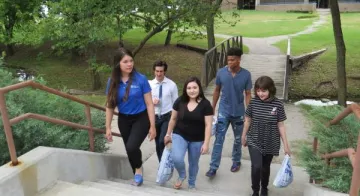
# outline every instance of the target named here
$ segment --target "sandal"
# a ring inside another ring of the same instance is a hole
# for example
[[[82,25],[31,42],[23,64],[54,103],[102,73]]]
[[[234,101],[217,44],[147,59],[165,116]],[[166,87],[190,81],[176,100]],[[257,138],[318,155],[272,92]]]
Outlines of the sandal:
[[[176,189],[180,189],[182,186],[182,184],[186,178],[186,177],[182,179],[180,178],[179,177],[175,183],[173,188]]]
[[[142,174],[136,174],[134,175],[134,179],[132,185],[137,186],[141,186],[143,183],[143,175],[144,171],[142,166],[141,170],[142,168]]]

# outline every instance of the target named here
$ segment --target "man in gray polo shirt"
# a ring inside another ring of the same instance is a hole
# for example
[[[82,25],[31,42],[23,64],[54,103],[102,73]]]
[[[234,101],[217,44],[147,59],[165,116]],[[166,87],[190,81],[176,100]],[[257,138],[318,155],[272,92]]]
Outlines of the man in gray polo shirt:
[[[212,106],[215,112],[216,105],[220,97],[219,110],[218,109],[217,126],[215,136],[216,137],[213,148],[210,166],[210,170],[205,175],[209,177],[214,177],[220,164],[223,145],[228,127],[231,124],[234,134],[234,141],[232,155],[232,159],[233,163],[230,170],[233,172],[239,171],[241,164],[241,137],[243,129],[243,124],[245,108],[244,103],[244,91],[245,93],[245,102],[246,106],[250,103],[252,86],[251,75],[249,71],[239,66],[242,54],[242,50],[239,48],[230,48],[227,55],[227,61],[228,65],[222,68],[217,72],[216,79],[216,86],[213,95],[213,101]],[[220,96],[221,91],[221,98]]]

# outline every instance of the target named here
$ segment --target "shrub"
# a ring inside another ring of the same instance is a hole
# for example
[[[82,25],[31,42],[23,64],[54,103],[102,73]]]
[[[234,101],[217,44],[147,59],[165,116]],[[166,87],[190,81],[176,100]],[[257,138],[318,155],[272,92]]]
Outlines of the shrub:
[[[39,146],[43,146],[84,150],[89,150],[88,132],[74,129],[66,126],[57,125],[50,123],[29,119],[20,122],[12,126],[13,135],[18,157],[19,156]],[[6,94],[6,100],[9,118],[13,118],[22,114],[29,113],[35,113],[86,125],[87,123],[83,105],[43,91],[27,88],[14,91]],[[4,164],[10,160],[2,121],[0,121],[0,165]],[[105,128],[105,113],[97,110],[92,110],[92,123],[94,127],[101,128]],[[0,68],[0,88],[16,83],[17,81],[10,73]],[[103,152],[108,149],[105,147],[106,141],[102,134],[95,134],[95,152]],[[41,79],[37,79],[37,82],[45,85],[47,83]]]
[[[320,159],[320,154],[334,152],[351,147],[356,149],[357,143],[358,132],[360,129],[360,125],[354,115],[350,115],[341,121],[338,125],[334,125],[329,127],[324,126],[324,124],[339,114],[344,109],[339,106],[329,106],[327,107],[306,107],[308,116],[312,123],[312,128],[310,132],[310,135],[318,138],[319,145],[318,154],[313,154],[311,146],[305,144],[302,146],[299,154],[300,164],[305,167],[309,175],[317,182],[323,186],[335,191],[347,193],[350,188],[352,172],[352,167],[350,161],[347,157],[339,158],[335,158],[331,160],[331,164],[327,165],[325,161]]]

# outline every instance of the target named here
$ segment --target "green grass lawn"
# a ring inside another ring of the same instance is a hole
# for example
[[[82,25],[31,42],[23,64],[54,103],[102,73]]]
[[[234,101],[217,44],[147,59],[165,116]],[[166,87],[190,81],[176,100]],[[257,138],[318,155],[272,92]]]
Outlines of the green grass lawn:
[[[97,104],[101,106],[105,106],[106,101],[106,97],[104,94],[103,96],[99,95],[77,95],[79,96],[75,96],[86,101],[91,102]]]
[[[216,22],[215,32],[219,34],[236,35],[242,35],[246,37],[266,37],[280,35],[285,35],[295,33],[304,30],[308,26],[312,24],[314,20],[317,20],[318,18],[316,14],[297,13],[277,12],[255,11],[242,10],[240,11],[237,10],[236,13],[240,15],[239,17],[234,17],[231,11],[226,12],[222,13],[222,19],[218,18]],[[230,24],[223,22],[223,20],[232,22],[237,21],[236,26],[231,26]],[[299,19],[299,17],[313,17],[311,18],[307,18]]]
[[[331,18],[329,18],[328,23],[312,34],[295,37],[291,39],[291,47],[292,55],[298,55],[327,47],[328,50],[323,54],[298,71],[295,71],[291,78],[290,91],[293,96],[305,96],[314,97],[321,96],[336,97],[336,91],[337,82],[336,77],[336,48],[333,33]],[[360,66],[359,59],[357,58],[360,53],[360,13],[344,13],[341,14],[343,34],[346,46],[346,66],[347,76],[360,76]],[[347,82],[348,92],[348,96],[352,98],[356,98],[360,97],[360,81],[348,78]],[[286,40],[275,44],[285,52],[287,45]],[[327,85],[318,85],[321,83],[327,82]]]

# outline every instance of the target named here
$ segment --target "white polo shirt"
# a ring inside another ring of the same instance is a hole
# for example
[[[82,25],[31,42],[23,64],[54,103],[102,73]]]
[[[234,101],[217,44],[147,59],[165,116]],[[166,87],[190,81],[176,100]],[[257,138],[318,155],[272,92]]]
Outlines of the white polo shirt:
[[[165,79],[161,82],[157,81],[156,78],[152,80],[149,80],[150,85],[152,90],[152,95],[153,99],[155,98],[159,98],[159,92],[161,83],[162,85],[162,97],[159,104],[155,105],[155,114],[158,115],[162,115],[172,111],[173,105],[175,101],[178,97],[178,89],[176,84],[171,80],[166,77],[163,78]]]

